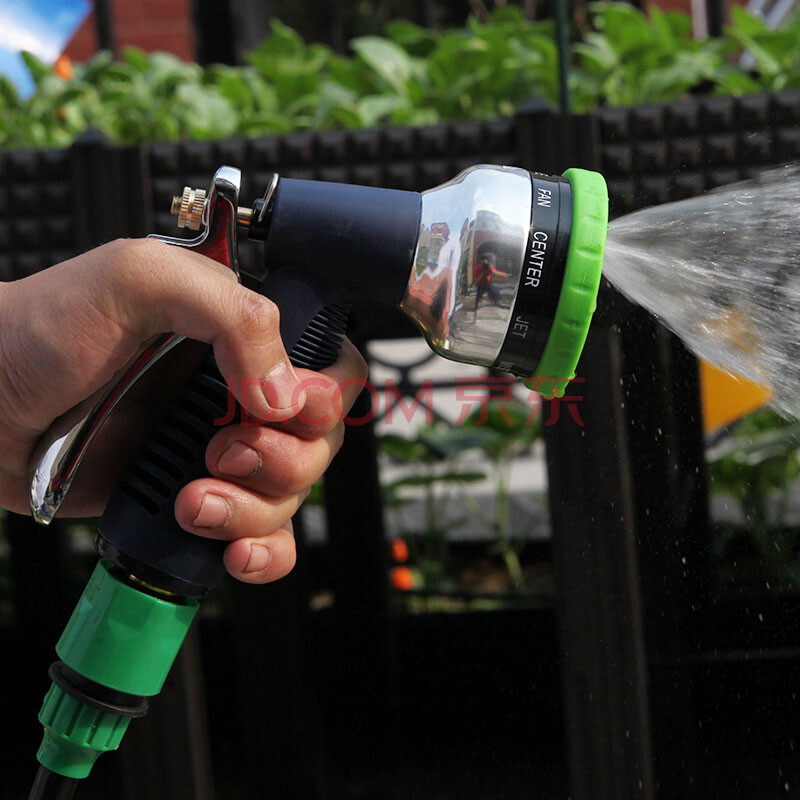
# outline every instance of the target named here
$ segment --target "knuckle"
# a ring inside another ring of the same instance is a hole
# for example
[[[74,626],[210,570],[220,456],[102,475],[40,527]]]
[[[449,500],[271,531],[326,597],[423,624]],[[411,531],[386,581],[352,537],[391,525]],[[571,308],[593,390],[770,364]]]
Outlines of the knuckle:
[[[319,439],[327,435],[331,429],[331,425],[327,418],[325,420],[312,422],[305,425],[303,435],[306,440],[312,440]]]
[[[118,238],[101,246],[97,251],[103,255],[105,262],[104,272],[109,277],[117,279],[125,275],[136,261],[136,246],[137,240]]]
[[[166,244],[148,238],[134,239],[119,238],[102,246],[105,264],[103,270],[106,275],[120,291],[127,291],[129,287],[136,285],[145,277],[149,280],[144,284],[149,286],[149,281],[159,275],[159,264],[164,261]]]
[[[252,481],[261,493],[274,498],[287,498],[299,491],[304,485],[305,476],[304,459],[299,458],[296,452],[289,453],[284,451],[272,452],[267,447],[266,451],[267,455],[263,460],[264,468],[260,474],[253,476]],[[265,452],[263,448],[257,448],[261,454]]]
[[[260,335],[268,334],[269,338],[274,338],[279,335],[280,314],[276,304],[267,298],[254,292],[244,290],[239,293],[240,301],[240,324],[247,330]]]
[[[269,477],[268,485],[270,494],[277,497],[284,497],[293,493],[295,489],[295,483],[294,476],[289,473],[294,471],[295,467],[288,467],[274,471]]]
[[[153,258],[163,254],[164,244],[154,239],[144,238],[133,239],[119,238],[103,246],[113,258],[115,263],[128,268],[149,263]]]
[[[282,470],[278,480],[284,485],[280,486],[282,493],[286,494],[297,493],[303,490],[313,479],[310,475],[311,471],[306,459],[296,458]]]

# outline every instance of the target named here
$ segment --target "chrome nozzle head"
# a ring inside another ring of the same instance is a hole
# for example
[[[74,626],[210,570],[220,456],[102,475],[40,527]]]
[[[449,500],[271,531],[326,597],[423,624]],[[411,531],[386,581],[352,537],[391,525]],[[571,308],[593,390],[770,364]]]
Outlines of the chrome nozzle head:
[[[548,396],[562,394],[580,355],[598,290],[608,212],[607,194],[602,176],[582,170],[568,170],[564,177],[543,175],[514,167],[482,165],[467,169],[447,183],[423,193],[420,231],[407,291],[399,305],[419,327],[434,350],[449,359],[491,367],[536,380]],[[543,369],[560,372],[545,377]]]
[[[540,320],[515,307],[532,292],[537,293],[539,316],[544,309],[547,290],[557,278],[555,258],[559,243],[558,226],[562,214],[570,214],[568,197],[561,208],[562,193],[568,193],[569,183],[559,177],[535,176],[521,168],[480,165],[465,170],[449,182],[423,193],[420,233],[409,287],[400,307],[420,326],[434,350],[448,358],[531,376],[546,335]],[[542,191],[542,211],[534,213],[534,191]]]

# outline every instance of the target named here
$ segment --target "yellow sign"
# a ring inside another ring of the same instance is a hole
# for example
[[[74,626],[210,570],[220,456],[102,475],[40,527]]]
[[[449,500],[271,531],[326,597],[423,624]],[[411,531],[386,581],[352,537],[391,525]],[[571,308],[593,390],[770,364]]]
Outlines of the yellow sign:
[[[744,378],[727,373],[701,360],[700,365],[700,377],[704,430],[709,432],[724,426],[747,414],[763,406],[771,399],[772,393],[769,388]]]

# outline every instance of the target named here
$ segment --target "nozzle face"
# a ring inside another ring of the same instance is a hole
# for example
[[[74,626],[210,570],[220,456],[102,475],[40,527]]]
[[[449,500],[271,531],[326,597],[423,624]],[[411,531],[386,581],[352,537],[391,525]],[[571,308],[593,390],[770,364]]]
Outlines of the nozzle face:
[[[423,193],[420,232],[407,292],[399,306],[418,324],[434,351],[450,359],[487,366],[496,362],[509,326],[525,259],[531,221],[532,189],[530,173],[521,168],[480,165],[463,171],[451,181]]]

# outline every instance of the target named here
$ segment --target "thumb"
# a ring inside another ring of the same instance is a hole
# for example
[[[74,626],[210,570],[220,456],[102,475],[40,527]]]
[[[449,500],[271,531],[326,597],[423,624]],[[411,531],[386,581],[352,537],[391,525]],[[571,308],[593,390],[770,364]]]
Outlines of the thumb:
[[[106,272],[112,284],[107,296],[116,299],[120,324],[138,334],[143,339],[168,331],[211,344],[219,368],[235,396],[249,416],[272,421],[285,420],[297,414],[305,403],[306,395],[288,357],[280,337],[278,308],[272,301],[240,285],[229,269],[189,249],[168,245],[152,239],[117,241],[105,247],[122,249],[121,258],[111,259],[114,266]]]

